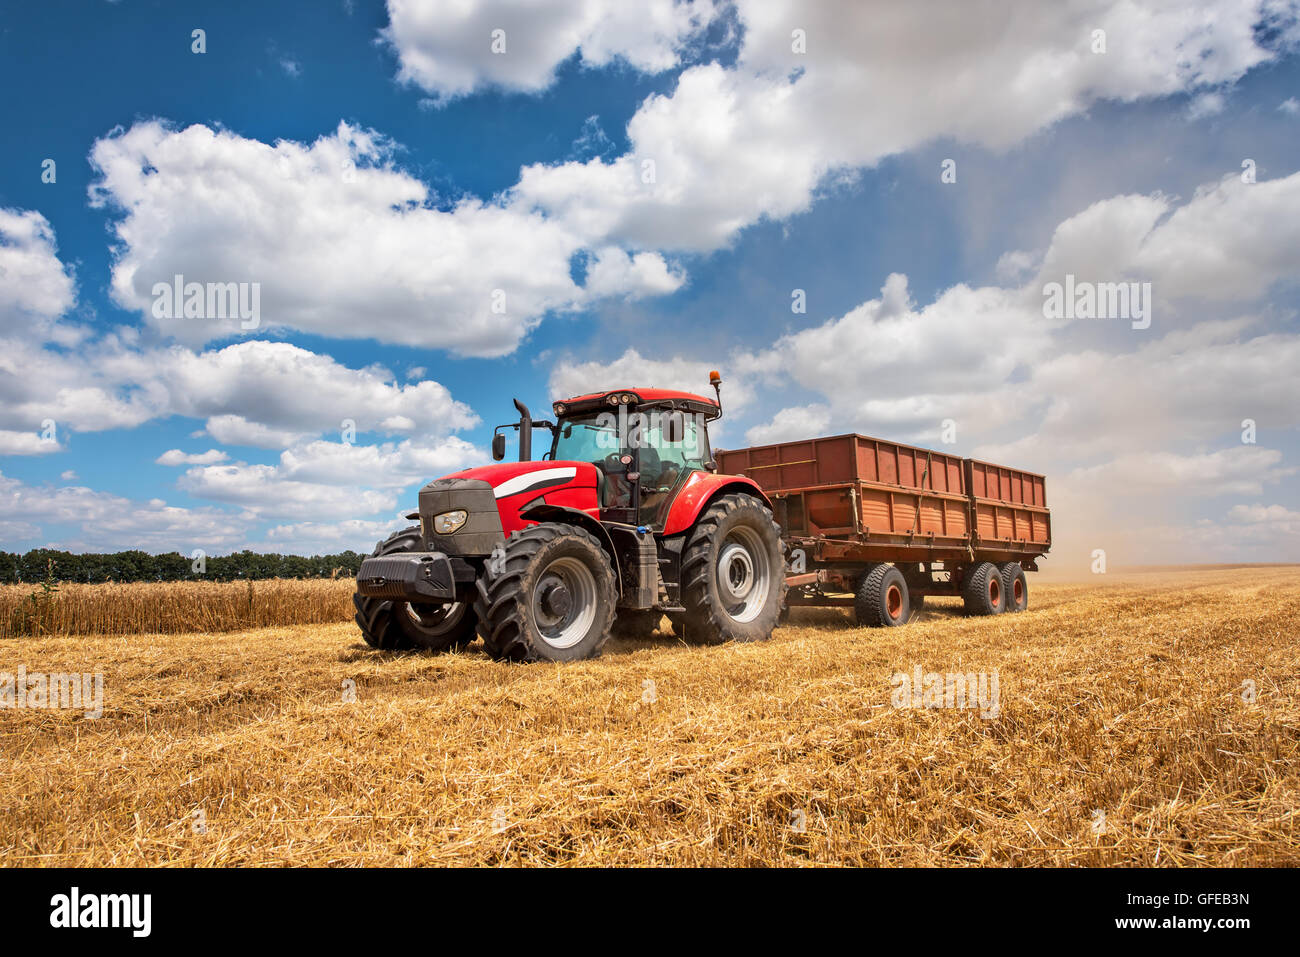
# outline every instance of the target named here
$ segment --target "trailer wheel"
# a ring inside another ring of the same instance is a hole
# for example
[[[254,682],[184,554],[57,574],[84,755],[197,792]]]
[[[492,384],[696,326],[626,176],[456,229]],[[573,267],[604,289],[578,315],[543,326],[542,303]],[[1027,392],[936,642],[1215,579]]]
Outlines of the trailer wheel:
[[[401,650],[415,648],[434,651],[443,651],[468,644],[475,636],[477,617],[472,607],[463,601],[443,605],[416,603],[367,597],[354,592],[355,620],[366,642],[372,647],[385,650]],[[378,545],[372,554],[376,556],[423,550],[420,526],[412,526],[395,533]]]
[[[859,583],[854,606],[858,623],[867,627],[896,627],[906,624],[912,616],[907,583],[901,571],[892,564],[878,564],[870,567]]]
[[[650,638],[656,631],[663,616],[662,611],[631,609],[619,609],[616,613],[612,629],[613,634],[622,638],[641,640]]]
[[[674,631],[688,643],[715,645],[735,640],[740,642],[766,640],[774,630],[786,594],[785,568],[781,553],[780,529],[767,505],[753,495],[740,493],[721,496],[698,520],[682,559],[682,602],[686,610],[684,628],[679,630],[674,619]]]
[[[479,598],[475,606],[481,622],[485,648],[494,659],[524,661],[569,661],[596,657],[609,637],[617,598],[615,578],[611,562],[594,535],[580,528],[556,524],[542,524],[513,532],[504,545],[504,557],[487,563],[477,583]]]
[[[1025,610],[1028,605],[1028,590],[1026,577],[1023,569],[1019,562],[1006,562],[1001,567],[1000,572],[1006,612],[1019,612]]]
[[[998,614],[1005,610],[1005,595],[999,568],[993,562],[982,562],[971,566],[967,571],[963,581],[962,594],[967,615],[991,615]]]

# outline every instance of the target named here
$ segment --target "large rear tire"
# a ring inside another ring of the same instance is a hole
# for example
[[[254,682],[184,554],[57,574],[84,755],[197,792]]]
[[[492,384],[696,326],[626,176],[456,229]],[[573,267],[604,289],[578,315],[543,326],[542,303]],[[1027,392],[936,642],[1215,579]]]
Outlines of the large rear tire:
[[[513,532],[504,545],[504,557],[488,561],[478,583],[479,598],[475,605],[486,650],[497,660],[532,661],[568,661],[596,657],[609,637],[618,595],[612,564],[594,535],[578,527],[547,523]]]
[[[1002,585],[1001,573],[997,565],[991,562],[981,562],[969,567],[963,580],[962,591],[966,614],[979,616],[999,614],[1005,610],[1005,595]]]
[[[879,564],[871,567],[862,578],[855,596],[855,612],[859,624],[868,627],[896,627],[906,624],[910,619],[912,611],[907,583],[901,570],[890,564]]]
[[[398,600],[367,597],[354,592],[355,619],[367,644],[381,650],[406,650],[415,648],[433,651],[444,651],[467,644],[474,639],[477,621],[473,608],[468,603],[458,602],[442,605],[403,602]],[[395,533],[377,545],[372,555],[379,556],[424,550],[420,526],[412,526]]]
[[[786,593],[785,568],[781,552],[780,530],[766,504],[753,495],[741,493],[722,496],[699,517],[682,559],[682,601],[685,612],[682,630],[674,618],[674,631],[688,643],[714,645],[732,641],[744,642],[768,639],[776,626]]]

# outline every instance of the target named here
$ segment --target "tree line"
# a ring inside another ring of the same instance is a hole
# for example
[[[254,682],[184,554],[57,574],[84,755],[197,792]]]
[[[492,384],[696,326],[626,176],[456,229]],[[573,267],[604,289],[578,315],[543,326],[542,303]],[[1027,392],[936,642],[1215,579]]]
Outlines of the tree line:
[[[280,578],[311,578],[354,577],[365,555],[352,551],[310,557],[245,551],[222,556],[206,556],[201,561],[173,552],[156,555],[137,550],[103,554],[91,553],[81,554],[49,549],[34,549],[22,554],[0,551],[0,584],[34,583],[49,580],[82,583],[207,580],[223,581]]]

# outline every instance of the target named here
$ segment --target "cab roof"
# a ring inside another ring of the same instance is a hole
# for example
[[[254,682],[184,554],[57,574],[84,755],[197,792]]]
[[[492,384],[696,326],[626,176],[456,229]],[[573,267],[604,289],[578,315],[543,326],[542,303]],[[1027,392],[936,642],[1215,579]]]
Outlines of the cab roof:
[[[560,407],[568,411],[585,411],[597,407],[607,407],[611,405],[610,396],[620,398],[627,393],[633,396],[632,402],[619,404],[649,404],[669,403],[683,407],[694,406],[705,406],[701,411],[716,412],[720,407],[715,399],[684,391],[654,388],[641,388],[631,387],[591,393],[566,399],[559,400],[554,403],[556,414],[561,414]]]

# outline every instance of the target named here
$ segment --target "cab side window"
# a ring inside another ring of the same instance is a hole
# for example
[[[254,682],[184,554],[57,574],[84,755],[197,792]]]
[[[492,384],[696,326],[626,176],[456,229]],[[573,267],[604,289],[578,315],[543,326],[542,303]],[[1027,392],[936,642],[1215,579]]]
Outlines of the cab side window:
[[[641,521],[648,524],[662,522],[672,498],[693,471],[704,469],[709,457],[707,431],[698,417],[678,412],[656,415],[643,431],[640,451]]]

